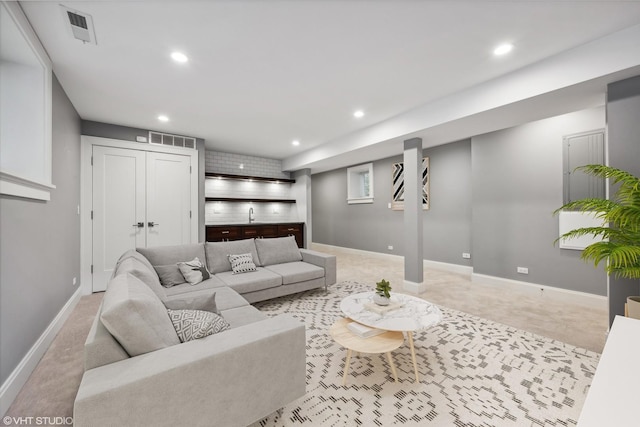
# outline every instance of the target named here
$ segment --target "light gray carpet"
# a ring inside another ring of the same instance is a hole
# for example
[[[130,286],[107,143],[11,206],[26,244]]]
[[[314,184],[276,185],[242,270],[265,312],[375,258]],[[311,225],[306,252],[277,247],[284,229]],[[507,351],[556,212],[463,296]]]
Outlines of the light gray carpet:
[[[440,325],[414,335],[421,382],[415,384],[409,350],[406,344],[393,352],[400,382],[395,384],[384,355],[363,355],[353,358],[346,386],[341,385],[346,353],[328,334],[329,326],[340,316],[339,302],[346,295],[372,289],[368,286],[352,282],[343,282],[331,287],[328,295],[321,291],[312,291],[255,304],[258,308],[268,314],[291,313],[305,323],[307,328],[307,395],[284,408],[281,415],[275,414],[256,424],[264,427],[297,425],[324,426],[384,426],[400,424],[444,426],[572,426],[576,423],[599,359],[596,353],[443,307],[444,320]]]

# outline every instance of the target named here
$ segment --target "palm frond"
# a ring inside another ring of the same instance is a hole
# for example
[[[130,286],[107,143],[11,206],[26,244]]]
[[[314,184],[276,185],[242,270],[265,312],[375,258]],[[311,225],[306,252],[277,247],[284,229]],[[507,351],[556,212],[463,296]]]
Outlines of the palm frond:
[[[580,257],[586,261],[592,261],[596,267],[603,261],[608,260],[606,272],[622,278],[640,279],[640,179],[625,171],[603,165],[585,165],[575,169],[597,177],[610,179],[612,185],[619,185],[611,199],[587,198],[570,202],[557,209],[553,214],[557,214],[563,210],[571,210],[583,212],[592,212],[595,216],[603,221],[603,227],[589,227],[575,229],[559,237],[555,242],[563,239],[580,237],[588,235],[603,239],[586,247]]]

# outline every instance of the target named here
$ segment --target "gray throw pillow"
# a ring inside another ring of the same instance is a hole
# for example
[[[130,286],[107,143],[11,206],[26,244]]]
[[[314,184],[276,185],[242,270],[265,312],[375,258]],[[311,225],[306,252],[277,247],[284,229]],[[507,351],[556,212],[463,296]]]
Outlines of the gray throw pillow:
[[[164,305],[156,294],[145,284],[133,275],[126,273],[117,276],[109,282],[103,300],[100,321],[131,357],[181,343],[168,316]]]
[[[191,296],[184,296],[183,298],[166,300],[165,299],[164,304],[167,309],[178,310],[199,310],[208,311],[216,314],[220,314],[215,300],[216,296],[215,291],[211,296],[203,297],[201,295]]]
[[[256,271],[256,266],[253,261],[252,253],[244,253],[246,254],[232,255],[228,256],[232,268],[233,274],[237,274],[249,272]]]
[[[230,328],[229,323],[217,314],[206,311],[196,310],[174,310],[168,309],[167,311],[177,334],[181,342],[185,342],[206,337],[223,331]]]
[[[294,236],[287,236],[289,237],[256,239],[255,242],[259,258],[263,266],[292,262],[301,261],[302,257],[298,247]]]
[[[169,288],[175,285],[178,285],[186,282],[185,278],[180,271],[177,264],[168,265],[154,266],[156,272],[162,285],[163,286]]]

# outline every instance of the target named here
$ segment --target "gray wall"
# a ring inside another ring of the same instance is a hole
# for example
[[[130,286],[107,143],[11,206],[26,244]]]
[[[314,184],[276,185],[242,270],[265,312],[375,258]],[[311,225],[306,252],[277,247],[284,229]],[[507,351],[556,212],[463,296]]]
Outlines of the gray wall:
[[[558,236],[558,218],[551,213],[562,204],[562,136],[605,127],[603,107],[555,117],[425,150],[423,154],[430,157],[430,185],[431,209],[424,212],[424,259],[474,267],[474,273],[529,282],[606,296],[606,278],[603,268],[596,269],[580,260],[580,251],[561,250],[552,243]],[[346,205],[346,169],[341,169],[313,175],[312,186],[314,242],[384,253],[403,254],[403,223],[402,212],[387,209],[391,192],[391,164],[403,160],[400,156],[374,162],[375,204]],[[517,266],[529,267],[529,275],[516,274]],[[462,259],[462,252],[471,252],[471,260]],[[394,245],[394,251],[387,250],[387,245]]]
[[[625,170],[640,178],[640,76],[608,85],[607,104],[607,116],[609,165]],[[615,315],[622,315],[624,311],[624,305],[627,296],[640,295],[640,285],[638,280],[618,279],[610,277],[609,304],[610,321],[613,322]]]
[[[534,122],[472,138],[472,231],[472,252],[474,273],[483,274],[601,295],[606,295],[606,278],[603,268],[596,269],[579,259],[580,251],[560,249],[552,244],[558,236],[558,218],[551,213],[562,205],[563,195],[562,139],[564,135],[588,131],[604,127],[604,108],[597,108],[568,114]],[[528,267],[529,275],[523,275],[516,272],[517,266]]]
[[[374,162],[374,204],[347,204],[347,169],[341,169],[312,175],[312,194],[313,242],[397,255],[403,255],[403,212],[389,209],[392,191],[391,184],[392,164],[403,161],[402,155]],[[429,260],[466,265],[470,265],[470,261],[462,258],[462,252],[469,252],[471,245],[470,223],[471,217],[471,172],[470,141],[466,140],[437,147],[423,151],[423,156],[430,156],[430,186],[431,208],[423,213],[424,258]],[[386,249],[390,244],[394,250]]]
[[[0,195],[0,305],[0,383],[4,383],[77,289],[80,278],[80,221],[76,210],[80,203],[80,118],[54,75],[52,99],[53,110],[52,151],[53,182],[56,188],[51,191],[51,201],[44,202]],[[71,285],[74,277],[78,278],[77,285]]]
[[[99,122],[82,120],[82,135],[101,137],[129,141],[139,144],[136,140],[136,136],[143,136],[148,138],[149,134],[149,130]],[[196,138],[196,148],[198,151],[198,167],[199,175],[198,179],[199,183],[198,189],[199,209],[199,241],[205,241],[205,204],[204,200],[205,152],[205,143],[204,139]]]

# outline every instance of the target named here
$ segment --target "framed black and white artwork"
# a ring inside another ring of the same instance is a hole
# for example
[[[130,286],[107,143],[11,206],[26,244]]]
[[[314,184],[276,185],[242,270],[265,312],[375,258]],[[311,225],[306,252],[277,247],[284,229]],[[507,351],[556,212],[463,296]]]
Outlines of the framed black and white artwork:
[[[391,204],[392,210],[404,210],[404,164],[402,163],[394,163],[392,167],[392,202]],[[429,157],[424,157],[422,160],[422,200],[423,210],[428,210],[430,201],[429,192]]]

